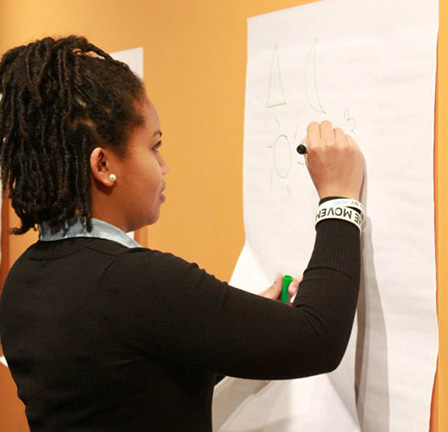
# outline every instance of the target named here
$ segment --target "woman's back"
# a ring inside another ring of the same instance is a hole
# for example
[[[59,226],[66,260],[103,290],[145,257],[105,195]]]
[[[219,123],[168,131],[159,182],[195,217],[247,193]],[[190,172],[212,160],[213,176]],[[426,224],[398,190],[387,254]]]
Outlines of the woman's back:
[[[4,285],[0,306],[0,325],[3,347],[26,410],[31,430],[41,432],[110,431],[174,430],[211,432],[211,403],[216,374],[253,379],[292,379],[331,371],[340,363],[349,337],[357,299],[359,280],[359,234],[356,227],[341,221],[329,220],[319,224],[315,248],[293,307],[231,287],[193,264],[171,254],[125,244],[98,237],[68,237],[62,240],[40,241],[30,247],[13,266]],[[94,230],[109,225],[92,218]],[[125,233],[110,225],[119,235],[117,240],[128,239]]]
[[[137,347],[117,334],[108,308],[110,299],[104,295],[100,281],[106,269],[123,255],[133,251],[108,239],[79,238],[48,242],[37,242],[24,253],[11,270],[4,285],[1,313],[2,343],[21,398],[24,402],[31,431],[122,431],[163,430],[204,431],[211,430],[210,406],[215,376],[212,372],[173,362]]]

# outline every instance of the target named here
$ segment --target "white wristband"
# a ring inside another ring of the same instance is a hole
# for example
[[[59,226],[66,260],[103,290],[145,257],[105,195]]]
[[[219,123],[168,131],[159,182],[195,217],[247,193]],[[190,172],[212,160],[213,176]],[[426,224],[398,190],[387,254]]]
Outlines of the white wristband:
[[[361,233],[362,231],[362,225],[363,219],[362,215],[352,208],[341,206],[326,207],[320,206],[317,213],[316,218],[316,225],[323,220],[332,219],[337,219],[344,220],[350,222],[358,227]]]
[[[338,207],[347,207],[356,209],[360,211],[362,216],[362,220],[364,220],[366,215],[365,209],[362,203],[356,200],[348,199],[333,199],[322,203],[319,207],[319,209],[325,208]]]

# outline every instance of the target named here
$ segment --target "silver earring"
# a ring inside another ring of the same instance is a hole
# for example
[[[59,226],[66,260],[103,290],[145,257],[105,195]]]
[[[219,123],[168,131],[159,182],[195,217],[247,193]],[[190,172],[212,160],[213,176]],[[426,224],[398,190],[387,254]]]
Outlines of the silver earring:
[[[111,182],[115,182],[116,180],[116,175],[112,173],[110,174],[109,175],[109,179]]]

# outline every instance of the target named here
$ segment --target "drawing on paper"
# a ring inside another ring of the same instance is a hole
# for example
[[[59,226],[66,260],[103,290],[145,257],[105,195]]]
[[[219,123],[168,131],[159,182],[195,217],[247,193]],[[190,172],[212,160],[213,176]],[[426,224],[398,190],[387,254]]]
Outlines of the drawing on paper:
[[[269,87],[268,91],[267,108],[272,108],[277,106],[286,105],[286,100],[281,76],[278,46],[279,45],[275,44],[271,66]]]
[[[282,132],[280,122],[276,120],[277,125],[280,131],[273,144],[267,147],[272,150],[273,170],[271,173],[271,187],[273,186],[274,176],[275,175],[281,180],[286,179],[289,175],[291,170],[292,162],[292,155],[290,142],[288,136]],[[289,195],[291,195],[289,184],[286,184]]]
[[[344,114],[344,119],[350,129],[350,130],[354,137],[356,137],[356,132],[355,132],[357,125],[357,124],[356,120],[352,117],[351,118],[350,109],[348,108],[346,108]]]
[[[273,164],[274,170],[277,176],[283,179],[288,177],[291,170],[292,160],[291,150],[290,143],[288,137],[284,134],[280,134],[276,139],[274,143],[270,148],[273,148]]]
[[[306,95],[309,106],[315,111],[321,113],[326,114],[326,112],[322,105],[320,97],[319,90],[317,82],[316,65],[316,54],[318,43],[318,39],[316,39],[309,52],[306,64],[305,81]]]
[[[295,145],[298,131],[298,126],[292,140],[291,140],[287,134],[283,132],[279,120],[275,119],[276,123],[279,129],[279,134],[275,139],[273,144],[266,147],[272,151],[271,155],[273,164],[273,169],[271,173],[271,188],[273,184],[275,177],[282,181],[286,179],[290,176],[293,165],[294,145]],[[290,196],[291,194],[291,190],[289,184],[285,184]],[[301,165],[305,165],[303,162],[297,162]]]

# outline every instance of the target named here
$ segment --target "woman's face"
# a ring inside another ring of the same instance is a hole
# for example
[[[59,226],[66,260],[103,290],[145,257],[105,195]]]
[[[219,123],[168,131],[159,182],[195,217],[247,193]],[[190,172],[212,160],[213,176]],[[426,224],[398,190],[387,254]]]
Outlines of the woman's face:
[[[127,154],[125,158],[114,162],[114,172],[117,177],[114,187],[115,199],[119,200],[119,207],[123,214],[127,230],[131,231],[156,222],[160,214],[160,206],[166,200],[163,192],[165,185],[163,177],[170,170],[161,154],[160,149],[162,133],[156,109],[146,96],[139,103],[140,111],[144,118],[144,124],[134,129],[130,135],[127,147]]]

